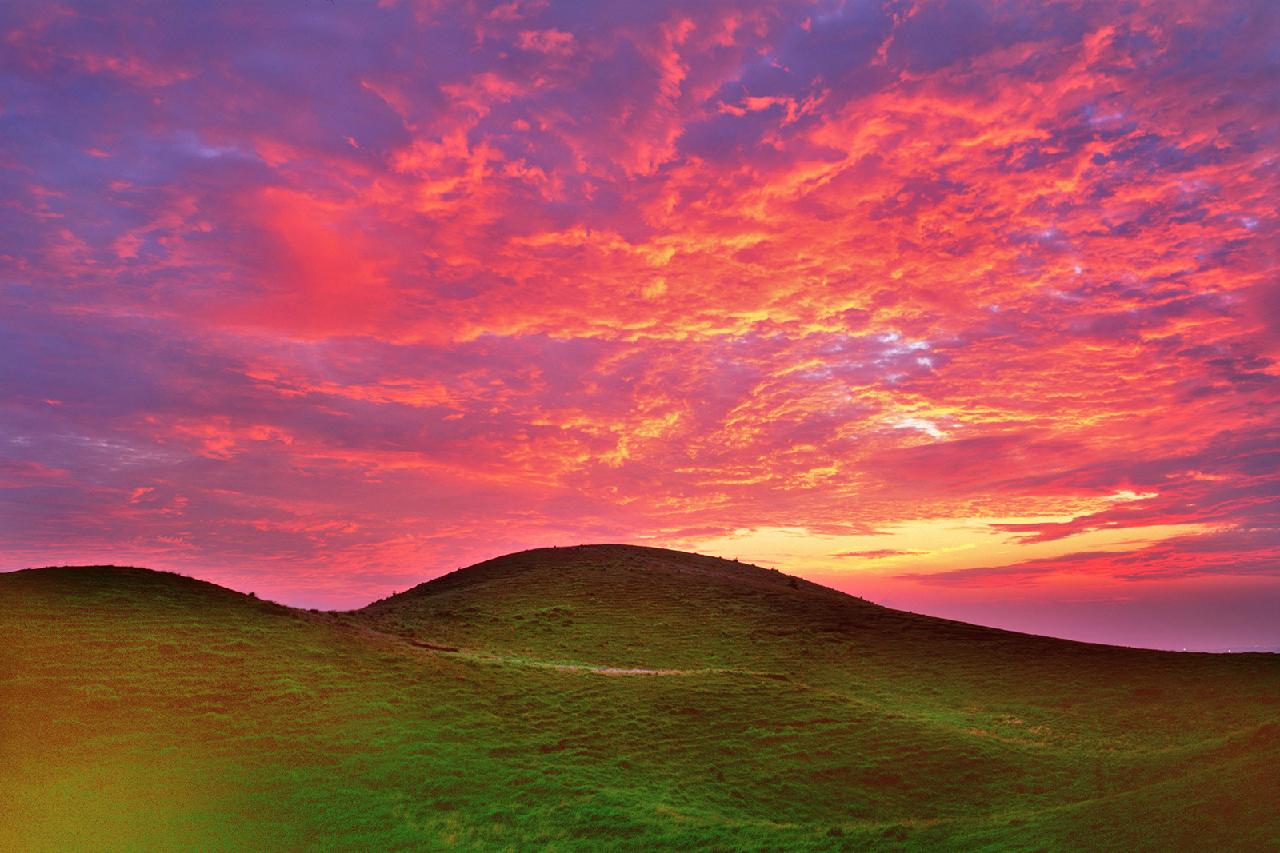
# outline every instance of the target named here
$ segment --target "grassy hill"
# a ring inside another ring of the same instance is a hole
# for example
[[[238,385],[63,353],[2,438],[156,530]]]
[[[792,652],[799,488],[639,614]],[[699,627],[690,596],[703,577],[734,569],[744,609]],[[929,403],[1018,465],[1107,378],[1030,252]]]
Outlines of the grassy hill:
[[[774,849],[980,849],[1273,850],[1280,848],[1280,656],[1177,654],[1096,646],[1022,635],[893,611],[774,571],[696,555],[624,545],[534,550],[480,563],[348,614],[292,610],[177,575],[108,567],[42,569],[0,576],[0,850],[126,849]]]

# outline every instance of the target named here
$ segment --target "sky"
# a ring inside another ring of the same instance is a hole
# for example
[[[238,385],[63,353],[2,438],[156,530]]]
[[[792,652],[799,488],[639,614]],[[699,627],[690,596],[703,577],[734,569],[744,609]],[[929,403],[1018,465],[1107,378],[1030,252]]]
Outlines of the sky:
[[[1270,0],[1051,2],[948,0],[639,3],[283,0],[270,3],[3,3],[0,22],[0,568],[107,562],[176,570],[298,606],[353,607],[478,560],[533,546],[630,541],[751,560],[897,607],[1054,636],[1166,648],[1280,648],[1280,8]]]

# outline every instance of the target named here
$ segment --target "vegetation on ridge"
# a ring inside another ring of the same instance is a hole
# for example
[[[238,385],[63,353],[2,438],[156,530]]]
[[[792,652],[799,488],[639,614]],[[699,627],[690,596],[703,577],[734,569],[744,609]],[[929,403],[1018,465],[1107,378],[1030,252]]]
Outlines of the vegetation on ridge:
[[[177,575],[107,567],[30,570],[0,577],[0,849],[295,848],[682,849],[1275,849],[1280,842],[1280,656],[1177,654],[1088,645],[1005,632],[893,611],[770,570],[708,557],[624,545],[534,550],[487,561],[351,613],[313,613],[287,608]]]

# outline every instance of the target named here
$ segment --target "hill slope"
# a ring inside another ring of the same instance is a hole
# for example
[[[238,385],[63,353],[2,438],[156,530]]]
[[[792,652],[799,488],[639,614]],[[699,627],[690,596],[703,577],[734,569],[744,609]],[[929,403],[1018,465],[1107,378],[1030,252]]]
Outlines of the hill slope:
[[[973,849],[1276,849],[1280,828],[1280,656],[1172,654],[1086,645],[987,629],[893,611],[770,570],[712,558],[627,545],[523,551],[456,572],[350,614],[314,614],[281,607],[186,578],[132,568],[44,569],[0,575],[0,790],[0,849],[64,849],[69,846],[246,848],[524,848]]]

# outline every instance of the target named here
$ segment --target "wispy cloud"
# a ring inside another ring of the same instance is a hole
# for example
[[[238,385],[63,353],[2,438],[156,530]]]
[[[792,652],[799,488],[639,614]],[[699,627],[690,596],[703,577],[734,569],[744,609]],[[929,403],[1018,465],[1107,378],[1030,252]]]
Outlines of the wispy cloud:
[[[934,571],[894,583],[953,587],[1068,577],[1145,587],[1189,575],[1272,574],[1280,498],[1280,277],[1276,258],[1280,96],[1276,16],[1266,1],[1081,3],[919,2],[891,5],[828,3],[189,4],[180,10],[15,3],[0,12],[0,268],[1,555],[7,565],[108,557],[253,580],[259,593],[352,604],[439,570],[526,545],[593,540],[712,541],[749,528],[802,529],[839,537],[927,519],[1002,518],[993,541],[1060,550],[1050,559],[1020,560],[1002,549],[989,566],[923,565],[928,544],[845,553],[850,572]],[[1124,550],[1079,551],[1078,536],[1185,528],[1214,531]]]

